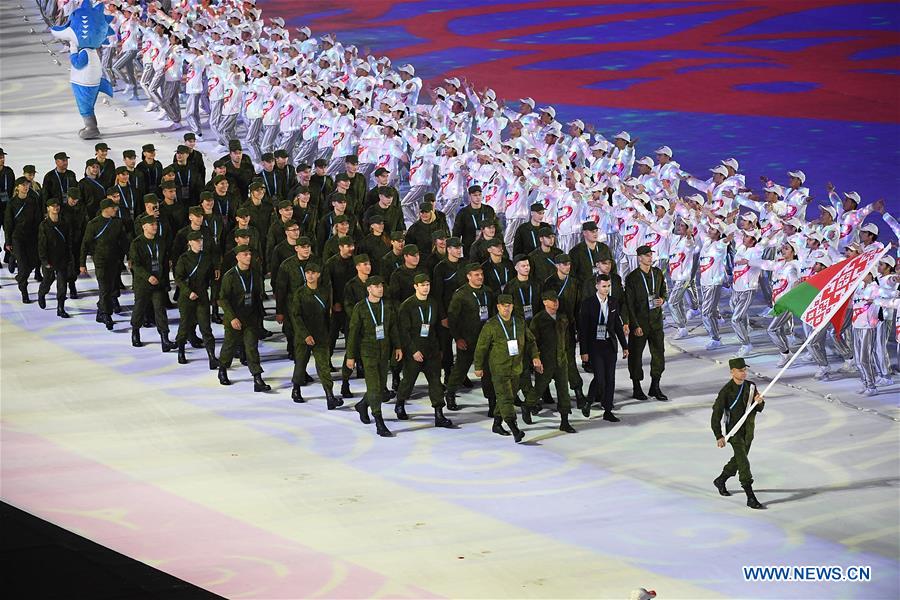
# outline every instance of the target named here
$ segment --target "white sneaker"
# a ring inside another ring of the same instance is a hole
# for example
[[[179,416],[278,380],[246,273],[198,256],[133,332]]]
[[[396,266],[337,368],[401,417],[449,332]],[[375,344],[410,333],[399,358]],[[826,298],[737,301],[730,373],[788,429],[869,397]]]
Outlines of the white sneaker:
[[[848,372],[850,373],[857,372],[857,368],[855,362],[851,359],[846,359],[843,364],[841,368],[844,372]]]
[[[788,338],[789,344],[793,345],[794,346],[798,346],[802,344],[802,340],[795,335],[790,335]]]
[[[869,388],[863,387],[855,390],[855,393],[859,395],[864,395],[866,391]]]
[[[878,391],[876,388],[872,387],[866,389],[863,394],[866,396],[873,396],[877,395]]]
[[[888,377],[878,377],[876,380],[876,385],[879,386],[889,386],[894,384],[894,382],[892,378]]]
[[[148,103],[144,110],[146,112],[150,112],[154,111],[158,109],[158,105],[155,103],[151,101],[152,102],[148,102]]]
[[[719,340],[711,340],[706,344],[705,349],[708,350],[714,350],[722,347],[723,345],[721,341]]]
[[[725,318],[719,317],[718,319],[718,323],[720,327],[724,327],[725,326],[727,322]]]
[[[181,129],[183,125],[179,122],[173,122],[167,129],[167,131],[176,131]]]
[[[814,373],[814,378],[820,380],[825,381],[829,381],[829,371],[827,367],[821,367]]]
[[[687,311],[686,315],[688,319],[692,319],[697,317],[700,315],[700,311],[696,309],[691,309]]]
[[[753,348],[752,344],[748,344],[746,345],[742,345],[737,352],[736,357],[743,358],[749,355]]]
[[[769,317],[773,316],[773,312],[771,307],[766,307],[761,311],[759,312],[757,316],[762,317]]]
[[[776,366],[779,368],[784,367],[790,359],[791,355],[790,353],[785,353],[787,354],[780,354],[780,357],[778,362]]]
[[[683,328],[678,328],[676,335],[675,334],[674,339],[683,339],[688,337],[689,336],[688,329],[685,327],[681,327]]]

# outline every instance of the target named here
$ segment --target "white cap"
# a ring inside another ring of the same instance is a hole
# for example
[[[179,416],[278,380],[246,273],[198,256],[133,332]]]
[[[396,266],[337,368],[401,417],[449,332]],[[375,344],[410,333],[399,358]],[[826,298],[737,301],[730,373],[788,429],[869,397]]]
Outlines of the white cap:
[[[870,233],[874,235],[878,235],[879,230],[876,224],[870,222],[862,226],[860,229],[861,232],[866,232]]]
[[[493,101],[489,101],[482,104],[484,108],[489,108],[495,111],[498,109],[498,105]]]
[[[783,222],[788,225],[790,225],[799,231],[803,227],[804,223],[797,217],[794,217]]]
[[[742,234],[746,236],[750,236],[757,240],[759,240],[761,236],[761,231],[757,228],[746,230],[742,230]]]
[[[435,137],[435,132],[430,129],[426,128],[424,129],[419,129],[418,133],[425,136],[432,141]]]
[[[391,127],[396,130],[398,129],[398,125],[395,119],[390,118],[385,120],[382,124],[382,127]]]
[[[285,26],[285,22],[283,18],[279,17],[275,17],[269,19],[271,23],[276,24],[279,28],[283,28]]]
[[[832,266],[833,262],[827,252],[821,251],[817,251],[810,255],[814,254],[814,262],[821,264],[826,267]]]
[[[759,221],[758,220],[758,216],[756,213],[748,211],[740,214],[740,218],[742,218],[748,221],[755,222]]]
[[[669,156],[671,158],[673,155],[672,149],[667,146],[662,146],[655,151],[655,154],[660,154]]]
[[[528,97],[520,99],[520,104],[525,104],[530,106],[532,110],[535,108],[535,102],[532,98]]]
[[[894,257],[889,255],[884,255],[879,261],[887,264],[891,267],[894,268],[896,265],[896,261]]]
[[[363,70],[368,73],[371,72],[371,68],[369,64],[364,61],[360,61],[355,65],[355,69],[362,70]]]
[[[585,128],[584,122],[579,119],[574,120],[574,121],[567,123],[567,125],[571,126],[573,125],[577,127],[583,131]]]
[[[844,194],[845,197],[854,200],[858,205],[861,201],[861,199],[860,194],[854,191],[852,191]]]
[[[805,237],[819,241],[821,244],[825,239],[824,235],[820,231],[816,230],[812,230],[807,232]]]
[[[444,80],[444,82],[450,85],[453,85],[458,88],[460,87],[460,83],[459,79],[454,77],[455,78],[449,78]]]
[[[722,165],[729,167],[736,171],[740,170],[739,169],[739,165],[738,161],[734,158],[729,158],[722,161]]]
[[[493,89],[489,88],[484,91],[484,97],[493,100],[497,99],[496,98],[496,93]]]
[[[623,180],[624,185],[631,186],[636,186],[640,184],[641,183],[639,179],[635,177],[631,176],[628,177]]]
[[[700,194],[693,194],[685,198],[688,200],[700,203],[701,204],[705,203],[706,200],[704,196]]]
[[[633,195],[634,200],[635,199],[640,200],[643,202],[648,202],[651,200],[650,199],[649,195],[643,192],[640,192]]]
[[[412,64],[408,64],[401,66],[398,70],[398,71],[407,73],[411,76],[415,76],[415,70]]]
[[[820,205],[820,209],[830,214],[833,219],[837,219],[837,211],[835,207],[831,206]]]
[[[667,212],[670,208],[670,203],[665,199],[659,199],[654,201],[655,206],[659,207],[659,206],[663,207]]]
[[[326,34],[321,37],[322,42],[327,42],[333,45],[334,45],[334,39],[332,35],[330,34]]]
[[[435,95],[446,97],[448,94],[447,90],[444,88],[439,86],[433,89]]]
[[[715,174],[719,174],[727,178],[728,174],[727,170],[724,166],[720,165],[712,169],[709,171]]]
[[[556,115],[556,111],[554,107],[550,106],[545,107],[541,108],[539,112],[548,114],[553,118],[555,119]]]
[[[765,187],[765,191],[768,192],[776,194],[779,197],[783,197],[783,190],[780,186],[774,185],[773,186],[769,186]]]
[[[799,170],[795,171],[789,171],[788,174],[790,177],[794,177],[798,178],[801,182],[801,183],[805,183],[806,176],[804,172],[802,170]]]
[[[635,162],[638,164],[647,166],[651,168],[653,167],[655,163],[654,162],[652,158],[645,156]]]
[[[630,134],[626,131],[622,131],[616,135],[614,139],[621,139],[625,141],[630,143],[631,142],[631,138]]]

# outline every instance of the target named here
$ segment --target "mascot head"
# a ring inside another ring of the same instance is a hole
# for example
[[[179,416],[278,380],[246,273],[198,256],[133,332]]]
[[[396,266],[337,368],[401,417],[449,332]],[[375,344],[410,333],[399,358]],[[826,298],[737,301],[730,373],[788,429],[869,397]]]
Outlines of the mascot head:
[[[104,14],[104,3],[99,3],[92,5],[91,0],[83,0],[82,5],[71,13],[69,20],[62,26],[50,28],[54,36],[68,41],[80,49],[91,48],[96,49],[108,43],[108,37],[116,34],[108,24],[113,20],[113,16]]]

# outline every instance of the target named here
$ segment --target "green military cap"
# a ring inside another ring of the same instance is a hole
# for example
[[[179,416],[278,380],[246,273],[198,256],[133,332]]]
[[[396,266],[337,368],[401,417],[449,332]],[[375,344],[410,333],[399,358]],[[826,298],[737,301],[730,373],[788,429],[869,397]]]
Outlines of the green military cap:
[[[117,187],[113,186],[106,189],[106,195],[108,196],[117,195],[121,195],[120,191]]]
[[[275,159],[276,158],[288,158],[289,156],[285,149],[277,149],[273,154]]]
[[[345,194],[337,193],[336,193],[332,195],[331,200],[332,203],[347,203],[347,198]]]
[[[289,208],[292,206],[292,202],[289,200],[283,200],[279,202],[278,201],[277,207],[279,210],[287,208]]]
[[[189,215],[198,216],[204,216],[204,212],[201,206],[194,206],[189,208],[188,213]]]
[[[233,139],[228,141],[228,148],[229,152],[235,151],[242,150],[242,146],[240,140]]]
[[[253,251],[251,246],[247,244],[239,244],[241,245],[237,245],[234,249],[234,253],[237,254],[244,252],[248,252],[252,253],[252,251]]]
[[[322,273],[322,267],[317,261],[311,261],[306,264],[304,268],[306,272],[310,272],[310,271],[318,273]]]
[[[390,234],[390,240],[393,241],[403,241],[405,238],[405,233],[402,231],[392,231]]]
[[[357,155],[348,155],[344,158],[345,162],[345,163],[358,164],[359,160]]]
[[[236,217],[250,217],[251,215],[249,208],[247,206],[243,206],[237,210],[236,213]]]
[[[366,263],[369,263],[370,261],[368,254],[362,253],[364,254],[355,255],[353,258],[354,265]]]
[[[527,261],[529,260],[527,255],[525,254],[518,254],[513,257],[512,261],[514,265],[522,261]]]
[[[340,173],[334,179],[335,183],[342,182],[349,182],[350,180],[349,176],[345,173]]]
[[[143,203],[146,204],[151,203],[155,203],[153,204],[159,203],[159,199],[154,192],[149,194],[145,194],[143,198]]]
[[[348,236],[340,236],[339,238],[338,236],[337,244],[340,246],[345,246],[354,245],[354,242],[352,238]]]
[[[370,225],[374,223],[378,223],[382,224],[384,223],[384,219],[382,215],[380,214],[372,214],[368,219],[368,224]]]
[[[160,183],[160,188],[164,190],[167,189],[176,189],[176,185],[174,181],[165,181]]]
[[[249,186],[249,191],[254,191],[265,188],[265,186],[263,182],[259,180],[254,180]]]
[[[215,185],[219,184],[220,182],[227,181],[227,177],[224,175],[217,175],[212,178],[212,184]]]
[[[71,185],[66,192],[67,196],[71,198],[80,199],[81,197],[80,189]],[[18,185],[18,181],[15,183]]]
[[[468,191],[469,194],[478,193],[482,192],[482,190],[481,186],[476,184],[476,185],[469,186]]]
[[[22,176],[22,177],[17,178],[14,183],[15,186],[22,185],[26,185],[30,183],[28,179],[26,177]]]
[[[434,241],[442,239],[447,239],[448,235],[449,234],[445,231],[440,229],[439,230],[435,230],[432,234],[432,241]]]
[[[728,363],[730,369],[741,369],[748,368],[744,358],[731,358]]]
[[[36,169],[34,165],[30,164],[28,164],[23,167],[23,173],[30,173],[32,174],[36,173]]]
[[[550,237],[555,235],[551,227],[547,226],[541,226],[537,232],[539,237]]]
[[[562,264],[571,263],[571,257],[566,253],[560,253],[553,259],[556,265]]]
[[[104,150],[108,151],[109,150],[110,150],[109,146],[104,142],[100,142],[95,145],[95,151]]]
[[[116,168],[115,173],[118,174],[128,173],[128,169],[127,167],[123,165]]]
[[[183,140],[186,141],[196,140],[196,136],[193,132],[188,132],[183,135]]]
[[[482,270],[482,265],[476,262],[471,262],[466,265],[465,269],[465,273],[467,274],[475,271]]]
[[[447,246],[450,247],[462,247],[462,243],[460,239],[460,238],[453,236],[454,237],[449,237],[447,240]]]
[[[136,158],[136,153],[134,150],[130,149],[127,149],[122,152],[123,158]]]
[[[152,215],[144,214],[137,221],[139,226],[142,226],[146,224],[151,224],[156,223],[156,218]]]
[[[424,213],[431,212],[434,208],[433,204],[429,202],[424,202],[419,206],[419,211],[420,213]]]
[[[531,204],[530,209],[531,212],[545,212],[546,209],[543,203],[539,202],[534,202],[536,203]]]
[[[296,195],[305,194],[309,194],[310,192],[309,187],[305,185],[298,185],[295,191],[295,197]]]
[[[636,251],[636,255],[640,256],[641,255],[652,254],[652,249],[650,246],[646,245],[642,245],[638,247]]]
[[[431,203],[434,204],[436,199],[436,197],[435,193],[431,192],[426,192],[423,197],[423,202],[427,203]]]
[[[99,166],[99,161],[95,158],[90,158],[86,160],[85,165],[86,167],[95,166]]]
[[[597,231],[598,227],[596,222],[592,220],[582,223],[582,231]]]
[[[343,215],[339,215],[334,218],[334,224],[344,223],[349,221],[348,215],[344,214]]]
[[[378,195],[388,197],[393,197],[393,188],[389,186],[380,186],[377,191]]]
[[[176,149],[176,154],[189,154],[191,150],[188,146],[181,144],[183,145],[178,145]]]
[[[223,159],[219,159],[213,162],[214,169],[215,168],[227,168],[227,163],[228,161]]]
[[[322,168],[326,167],[328,163],[329,162],[324,159],[320,158],[314,161],[314,166],[317,167]]]
[[[156,150],[154,145],[152,144],[146,144],[142,146],[142,152],[155,152]]]
[[[417,244],[408,244],[403,249],[403,255],[419,255],[419,250]]]
[[[383,277],[375,275],[368,278],[366,282],[367,288],[368,286],[383,285],[384,283]]]
[[[373,175],[377,177],[384,174],[391,173],[387,169],[383,167],[379,167],[374,171]]]
[[[427,273],[418,273],[414,278],[414,284],[419,284],[427,282],[430,282],[430,279]]]
[[[242,228],[236,228],[233,232],[233,236],[234,238],[243,237],[250,237],[250,232],[248,229]]]
[[[275,158],[275,157],[274,153],[268,152],[270,153],[263,153],[259,159],[263,162],[274,162]]]
[[[187,235],[187,239],[188,241],[204,239],[201,231],[197,230],[190,230]]]
[[[558,300],[558,296],[557,296],[556,292],[555,292],[551,290],[547,290],[542,293],[541,298],[543,300]]]
[[[492,219],[487,219],[482,222],[481,227],[483,229],[487,227],[495,227],[498,225],[497,224],[496,220]]]
[[[306,246],[311,246],[311,241],[309,237],[307,236],[302,236],[298,238],[297,242],[297,246],[305,247]]]
[[[201,202],[214,199],[214,195],[212,192],[208,191],[203,191],[200,195],[200,200]]]
[[[487,241],[486,246],[486,248],[497,247],[502,247],[502,241],[498,238],[491,238],[493,239]]]
[[[103,198],[105,199],[101,200],[99,206],[100,206],[100,210],[103,210],[107,208],[111,208],[117,207],[117,204],[112,200],[107,198]]]
[[[48,198],[45,203],[47,207],[54,205],[60,206],[60,200],[57,198]]]
[[[512,295],[508,294],[500,294],[497,299],[497,305],[509,305],[513,304],[513,299]]]
[[[283,230],[284,228],[286,230],[290,228],[298,225],[296,221],[292,219],[287,220],[289,221],[283,222]]]
[[[162,171],[162,175],[164,176],[170,174],[175,174],[175,169],[171,166],[167,166],[169,167],[165,167]]]
[[[65,152],[59,152],[55,154],[54,155],[54,159],[57,160],[66,160],[70,158]]]

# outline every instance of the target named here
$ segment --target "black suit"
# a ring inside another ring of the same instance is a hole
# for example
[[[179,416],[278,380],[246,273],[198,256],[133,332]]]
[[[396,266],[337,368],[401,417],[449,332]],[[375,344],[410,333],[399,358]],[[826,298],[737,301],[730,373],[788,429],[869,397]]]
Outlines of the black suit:
[[[600,326],[601,306],[598,296],[595,293],[582,301],[578,317],[578,328],[580,351],[581,355],[588,355],[590,368],[593,373],[593,378],[589,386],[587,402],[599,402],[604,410],[613,410],[613,395],[615,388],[615,373],[618,347],[616,340],[624,348],[628,348],[618,301],[612,297],[608,298],[608,308],[605,320],[606,340],[597,340],[597,333]]]

